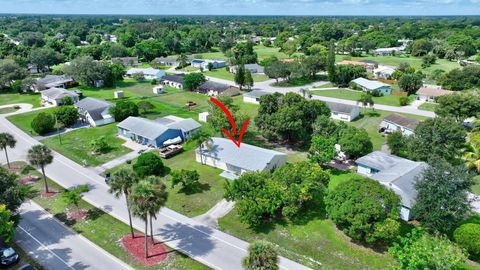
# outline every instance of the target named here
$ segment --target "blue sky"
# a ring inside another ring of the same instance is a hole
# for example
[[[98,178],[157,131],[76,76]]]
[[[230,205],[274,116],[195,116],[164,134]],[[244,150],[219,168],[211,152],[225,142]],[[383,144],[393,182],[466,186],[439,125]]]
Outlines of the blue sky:
[[[217,14],[252,15],[480,15],[480,0],[353,0],[222,0],[0,0],[0,13],[7,13],[88,14],[192,14],[206,15]]]

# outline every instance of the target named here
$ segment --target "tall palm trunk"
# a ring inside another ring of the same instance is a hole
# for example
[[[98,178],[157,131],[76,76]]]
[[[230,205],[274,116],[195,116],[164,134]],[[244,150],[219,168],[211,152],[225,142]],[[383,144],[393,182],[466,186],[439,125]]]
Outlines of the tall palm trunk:
[[[148,238],[148,219],[146,215],[144,219],[145,221],[145,232],[144,236],[145,252],[145,258],[148,258],[148,242],[147,244]]]
[[[5,154],[8,168],[10,168],[10,166],[8,154],[6,146],[3,150],[5,151]]]
[[[130,206],[129,207],[128,193],[124,192],[125,196],[127,208],[129,220],[130,229],[132,238],[134,238],[134,233],[132,221]]]
[[[49,193],[48,185],[45,172],[44,167],[44,165],[41,165],[42,175],[43,173],[44,182],[46,193]]]
[[[152,216],[151,214],[149,218],[150,220],[150,235],[151,245],[154,246],[154,240],[153,227]]]

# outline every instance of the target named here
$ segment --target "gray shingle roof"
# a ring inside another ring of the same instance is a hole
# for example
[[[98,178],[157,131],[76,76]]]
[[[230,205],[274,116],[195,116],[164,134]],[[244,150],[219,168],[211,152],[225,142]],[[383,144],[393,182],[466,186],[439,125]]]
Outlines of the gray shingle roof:
[[[185,74],[167,74],[161,79],[164,81],[170,81],[183,84],[184,82],[184,80]]]
[[[264,95],[271,94],[271,93],[260,90],[255,90],[244,94],[244,96],[254,98],[259,98]]]
[[[214,137],[211,138],[212,142],[211,153],[205,146],[202,151],[197,147],[197,151],[202,153],[204,156],[208,156],[214,158],[231,165],[251,171],[257,171],[264,170],[270,162],[272,162],[273,158],[277,156],[286,156],[286,154],[271,150],[266,149],[243,143],[239,149],[233,142],[228,139],[222,138]]]
[[[224,91],[230,87],[229,85],[215,82],[211,81],[206,81],[197,88],[197,91],[202,92],[206,92],[210,90],[218,91],[219,93]]]
[[[389,86],[390,88],[390,85],[378,81],[374,81],[363,78],[358,78],[351,81],[365,88],[370,90],[374,90],[385,86]]]
[[[355,109],[359,107],[358,106],[345,104],[333,102],[325,102],[332,112],[335,112],[349,114]]]
[[[54,87],[65,83],[73,81],[74,80],[70,77],[63,75],[47,75],[43,78],[41,78],[37,80],[37,84],[41,84],[48,88],[50,87]]]
[[[61,88],[49,88],[51,89],[44,90],[40,92],[42,95],[47,97],[51,99],[55,99],[56,100],[61,99],[67,96],[74,98],[78,98],[80,96],[79,95],[72,91],[69,91],[65,89]]]
[[[128,75],[132,75],[137,73],[141,73],[145,75],[156,76],[160,73],[166,73],[163,71],[158,69],[150,68],[132,68],[128,70],[126,74]]]
[[[390,122],[403,127],[407,128],[411,130],[415,130],[415,129],[419,123],[419,121],[414,119],[407,118],[395,113],[389,115],[384,118],[384,121]]]
[[[411,208],[415,200],[417,193],[414,186],[417,179],[428,165],[423,162],[416,162],[396,156],[387,154],[379,151],[375,151],[356,160],[357,164],[376,169],[380,172],[368,176],[368,177],[381,183],[389,188],[401,197],[402,203],[405,207]]]
[[[155,122],[159,123],[173,129],[179,129],[183,131],[184,132],[189,132],[197,129],[201,127],[201,125],[197,122],[191,118],[186,118],[186,119],[170,115],[164,117],[155,119]]]
[[[112,106],[113,104],[109,102],[102,100],[88,97],[81,100],[74,104],[74,106],[78,108],[82,111],[88,112],[94,121],[103,119],[103,117],[101,113],[106,109]]]

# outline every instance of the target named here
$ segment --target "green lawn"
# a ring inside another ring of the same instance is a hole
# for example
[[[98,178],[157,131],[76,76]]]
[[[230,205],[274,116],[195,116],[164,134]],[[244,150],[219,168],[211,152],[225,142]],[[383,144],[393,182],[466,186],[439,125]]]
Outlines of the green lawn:
[[[353,122],[349,122],[346,124],[352,125],[358,128],[364,128],[368,133],[372,141],[374,150],[380,150],[382,145],[386,142],[386,137],[383,136],[378,132],[380,123],[381,123],[382,119],[393,112],[384,111],[367,109],[365,114],[363,109],[361,109],[361,117]],[[415,115],[397,113],[404,116],[410,118],[416,119],[420,121],[427,119],[426,117]]]
[[[233,82],[234,80],[234,74],[226,70],[226,68],[220,68],[209,71],[204,71],[204,74],[207,76],[213,77],[221,79],[228,80]],[[263,74],[252,74],[252,76],[254,80],[254,82],[260,82],[264,81],[269,80],[268,76],[267,76]]]
[[[47,108],[40,110],[38,110],[20,114],[13,115],[6,118],[19,128],[25,132],[33,136],[39,135],[37,133],[32,130],[31,125],[32,120],[40,113],[42,112],[47,113],[52,113],[57,109],[54,107],[49,107],[51,108]]]
[[[439,104],[428,102],[424,102],[426,103],[421,104],[418,108],[422,110],[432,111],[434,112],[438,105]]]
[[[257,53],[258,61],[261,61],[267,58],[274,56],[278,58],[290,58],[286,53],[280,52],[280,48],[278,47],[266,47],[263,45],[258,45],[254,46],[254,51]],[[303,55],[303,53],[297,52],[292,55],[292,57]]]
[[[295,87],[302,86],[316,82],[320,80],[320,79],[300,78],[293,78],[289,80],[282,80],[278,82],[275,82],[271,84],[272,86],[281,87]]]
[[[87,209],[90,213],[89,217],[84,220],[73,222],[66,219],[66,214],[72,207],[65,204],[60,195],[49,198],[43,198],[37,195],[33,200],[49,212],[74,230],[116,257],[130,265],[135,269],[164,270],[170,269],[201,270],[209,268],[180,253],[172,250],[167,261],[150,267],[145,267],[138,263],[124,250],[119,241],[123,236],[130,233],[129,226],[114,218],[101,210],[96,208],[82,200],[79,205],[82,209]],[[43,179],[33,184],[33,189],[39,191],[43,190]],[[50,188],[60,191],[64,190],[59,185],[48,179]],[[26,175],[41,175],[36,170],[32,170]],[[17,163],[21,165],[25,163]]]
[[[6,114],[11,113],[16,111],[18,110],[13,107],[6,107],[4,108],[0,108],[0,114]]]
[[[328,83],[321,85],[317,86],[313,86],[313,88],[320,88],[318,89],[325,88],[335,88],[333,87],[337,88],[336,87],[333,83],[329,82]]]
[[[336,89],[334,90],[318,90],[312,91],[312,94],[315,95],[336,98],[356,101],[360,99],[363,93],[362,91],[351,90],[343,89]],[[375,104],[380,104],[392,106],[400,106],[399,101],[400,96],[386,95],[388,96],[374,97],[373,96],[373,100]],[[411,99],[414,97],[412,96],[409,98]]]
[[[182,191],[180,185],[173,188],[171,187],[170,176],[165,177],[169,196],[166,205],[167,207],[184,215],[191,217],[197,216],[206,212],[223,198],[223,185],[226,179],[218,175],[222,172],[222,170],[196,162],[194,151],[195,145],[191,141],[184,144],[184,152],[168,159],[161,159],[170,170],[178,170],[182,169],[193,170],[197,170],[200,176],[200,184],[198,188],[195,192],[188,192]],[[108,171],[112,173],[122,168],[131,168],[136,161],[134,159],[131,164],[123,164]]]
[[[93,128],[84,128],[69,132],[61,135],[61,145],[58,136],[49,138],[42,141],[47,146],[79,164],[86,166],[98,166],[118,157],[131,152],[131,150],[122,146],[124,140],[116,137],[117,132],[117,128],[115,123],[107,125]],[[89,147],[91,141],[102,136],[105,136],[109,144],[110,148],[106,154],[93,155]]]
[[[472,188],[473,193],[478,194],[476,195],[480,195],[480,176],[478,176],[474,177],[475,186],[474,184]]]
[[[354,61],[367,60],[375,61],[381,64],[393,66],[397,66],[401,63],[408,63],[417,70],[422,70],[422,72],[426,74],[430,74],[433,70],[438,69],[445,70],[443,71],[448,72],[455,68],[460,68],[459,64],[456,62],[443,59],[437,59],[436,63],[424,69],[421,68],[422,62],[422,58],[410,56],[373,56],[353,57],[341,55],[336,55],[336,61],[339,62],[345,59],[350,59]]]
[[[31,104],[35,107],[40,107],[40,94],[36,93],[28,93],[20,94],[17,92],[10,91],[6,92],[0,92],[0,105],[5,105],[19,103],[26,103]]]

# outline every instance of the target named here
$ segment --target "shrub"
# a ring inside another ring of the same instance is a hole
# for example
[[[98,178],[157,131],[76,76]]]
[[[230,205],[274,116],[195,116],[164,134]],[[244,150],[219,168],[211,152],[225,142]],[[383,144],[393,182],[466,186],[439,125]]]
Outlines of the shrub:
[[[156,176],[162,176],[166,172],[166,168],[163,163],[159,156],[151,152],[147,152],[141,154],[138,158],[135,164],[133,165],[133,169],[138,176],[142,178],[153,175]]]
[[[468,251],[471,259],[478,260],[480,259],[480,224],[471,223],[467,223],[462,225],[454,231],[454,238],[456,243],[461,247]]]
[[[44,135],[54,130],[55,122],[55,118],[50,114],[48,114],[43,112],[41,113],[40,113],[32,120],[31,125],[32,129],[37,133],[41,135]]]
[[[66,107],[61,107],[57,109],[54,113],[55,117],[56,117],[58,122],[68,127],[73,125],[77,122],[78,118],[78,113],[77,109],[71,106],[64,106]]]
[[[403,96],[399,98],[399,105],[401,106],[405,106],[409,104],[409,98],[407,96]]]
[[[172,188],[178,184],[182,184],[182,189],[187,190],[193,190],[195,186],[197,186],[199,182],[199,177],[200,177],[197,171],[195,170],[190,170],[180,169],[182,170],[177,170],[172,172],[171,175],[172,184]]]
[[[116,105],[110,108],[110,112],[115,119],[115,121],[119,122],[122,121],[130,116],[138,116],[139,114],[139,109],[137,105],[133,102],[124,100],[126,101],[120,101],[116,103]]]
[[[400,197],[376,181],[363,178],[353,178],[340,184],[326,196],[325,201],[327,211],[329,216],[338,227],[343,230],[346,234],[354,239],[370,243],[381,242],[388,243],[399,234],[399,229],[398,222],[400,206]]]
[[[109,145],[106,137],[104,136],[102,136],[95,139],[90,142],[90,149],[91,149],[93,153],[98,154],[105,153],[109,149]]]
[[[66,96],[62,98],[61,106],[62,105],[73,105],[74,103],[72,98],[68,96]]]
[[[157,84],[157,80],[156,79],[152,79],[150,83],[152,84],[150,85],[156,85]]]

